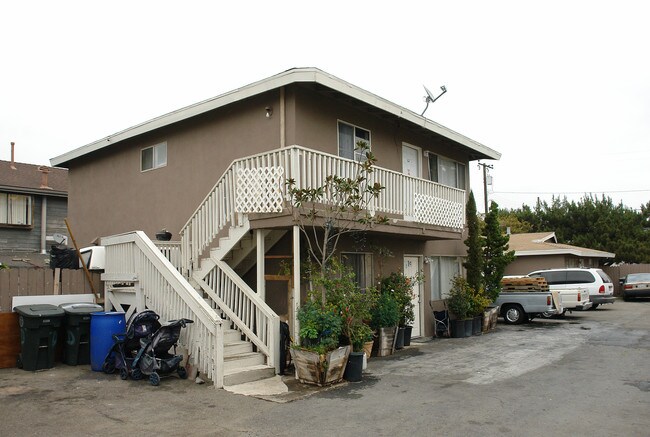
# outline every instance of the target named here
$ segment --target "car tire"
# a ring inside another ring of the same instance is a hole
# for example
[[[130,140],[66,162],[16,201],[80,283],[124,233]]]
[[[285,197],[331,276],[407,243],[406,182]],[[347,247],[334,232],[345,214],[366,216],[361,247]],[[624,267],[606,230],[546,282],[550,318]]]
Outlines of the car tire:
[[[556,314],[555,312],[548,312],[548,311],[540,314],[541,317],[545,319],[550,319],[557,315]]]
[[[506,324],[520,324],[528,320],[528,317],[521,306],[517,304],[509,304],[504,307],[503,312],[503,317]]]

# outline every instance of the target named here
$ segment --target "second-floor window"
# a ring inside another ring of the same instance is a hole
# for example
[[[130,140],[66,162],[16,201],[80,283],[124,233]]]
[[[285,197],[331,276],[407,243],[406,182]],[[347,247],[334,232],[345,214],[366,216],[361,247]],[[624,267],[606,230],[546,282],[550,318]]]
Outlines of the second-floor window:
[[[460,163],[431,153],[428,154],[429,166],[429,179],[434,182],[460,189],[466,189],[466,181],[465,164]]]
[[[167,162],[167,143],[163,142],[150,147],[145,148],[141,150],[141,171],[145,171],[154,169],[166,166]]]
[[[339,121],[338,124],[338,142],[339,156],[357,161],[358,162],[365,160],[365,154],[355,149],[356,145],[358,141],[363,141],[368,144],[369,149],[371,144],[370,137],[370,131],[350,124]]]
[[[31,196],[16,194],[4,193],[0,193],[0,225],[31,226],[32,224],[32,206],[33,202]]]

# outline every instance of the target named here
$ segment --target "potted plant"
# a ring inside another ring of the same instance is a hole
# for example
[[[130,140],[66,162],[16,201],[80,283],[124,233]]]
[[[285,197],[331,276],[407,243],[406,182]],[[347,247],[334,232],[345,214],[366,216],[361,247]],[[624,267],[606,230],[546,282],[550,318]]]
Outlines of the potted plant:
[[[362,322],[357,322],[350,326],[349,331],[350,339],[352,350],[348,358],[348,363],[344,373],[344,377],[347,381],[356,382],[362,380],[363,361],[363,357],[365,353],[364,348],[365,343],[366,343],[373,339],[373,331],[368,325]]]
[[[399,310],[397,302],[391,294],[381,292],[379,296],[377,303],[372,310],[371,326],[377,333],[377,341],[376,343],[378,356],[387,356],[392,354],[394,349],[395,344],[397,327],[399,320]]]
[[[300,346],[294,346],[291,350],[292,359],[296,368],[297,378],[302,382],[323,386],[342,380],[350,350],[350,346],[339,347],[339,337],[341,333],[341,319],[338,309],[333,305],[328,303],[324,304],[319,300],[312,296],[298,309],[297,316],[300,323]]]
[[[482,332],[484,312],[487,307],[491,304],[491,300],[487,297],[483,288],[476,290],[470,290],[470,310],[469,315],[473,318],[472,331],[472,335],[480,335]]]
[[[452,285],[447,302],[449,310],[453,316],[451,320],[451,325],[452,337],[457,338],[461,338],[472,334],[473,321],[470,317],[472,292],[467,280],[459,276],[452,278]],[[467,330],[467,324],[469,327],[469,333]]]
[[[414,320],[413,289],[411,278],[407,277],[401,272],[393,272],[381,281],[381,285],[382,293],[387,293],[391,294],[397,303],[399,315],[396,345],[396,349],[401,349],[406,345],[410,344],[410,333],[412,329],[412,324]],[[406,332],[408,328],[408,340],[406,339],[407,335]]]
[[[334,258],[331,263],[328,277],[321,279],[322,284],[327,290],[327,299],[333,306],[337,308],[341,318],[341,339],[343,344],[353,346],[349,357],[344,378],[350,381],[360,381],[363,361],[364,343],[372,340],[372,331],[365,321],[370,320],[371,316],[371,309],[375,306],[378,296],[378,289],[371,287],[361,290],[355,280],[354,272],[349,268],[343,265],[338,259]]]

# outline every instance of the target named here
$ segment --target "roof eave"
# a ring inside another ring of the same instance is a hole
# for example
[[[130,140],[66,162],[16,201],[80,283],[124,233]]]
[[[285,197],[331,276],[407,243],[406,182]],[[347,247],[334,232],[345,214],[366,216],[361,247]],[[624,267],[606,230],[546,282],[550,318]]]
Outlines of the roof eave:
[[[540,249],[536,250],[515,250],[515,256],[528,256],[551,255],[573,255],[581,257],[611,258],[615,258],[615,253],[602,252],[600,251],[596,252],[591,250],[587,252],[575,249],[551,249],[547,250]]]
[[[294,83],[303,82],[317,83],[342,93],[394,115],[404,119],[447,138],[474,151],[473,158],[478,159],[490,159],[497,160],[501,157],[500,153],[486,146],[400,106],[353,85],[336,77],[316,68],[300,68],[286,71],[271,77],[198,103],[155,118],[71,151],[50,159],[51,166],[65,166],[68,162],[111,145],[147,132],[173,124],[247,98]]]

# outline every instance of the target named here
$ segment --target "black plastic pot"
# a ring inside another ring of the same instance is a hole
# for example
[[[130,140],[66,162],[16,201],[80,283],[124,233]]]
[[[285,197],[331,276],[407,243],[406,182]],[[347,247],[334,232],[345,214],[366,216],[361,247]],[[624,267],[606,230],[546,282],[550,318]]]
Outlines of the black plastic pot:
[[[451,320],[451,337],[454,338],[462,338],[466,336],[465,333],[465,321],[463,320]]]
[[[348,358],[348,360],[343,377],[346,380],[352,382],[357,382],[362,380],[362,376],[363,360],[364,352],[351,352]]]
[[[156,238],[156,240],[161,241],[170,241],[172,236],[171,232],[164,230],[162,231],[160,231],[155,234]]]
[[[473,335],[481,335],[482,333],[482,325],[483,317],[484,316],[480,315],[479,316],[475,316],[473,319]]]
[[[410,346],[411,340],[412,331],[413,327],[408,325],[406,327],[405,325],[404,338],[404,346]]]
[[[466,319],[465,321],[464,319],[465,327],[465,336],[467,337],[471,337],[473,333],[473,319]]]

